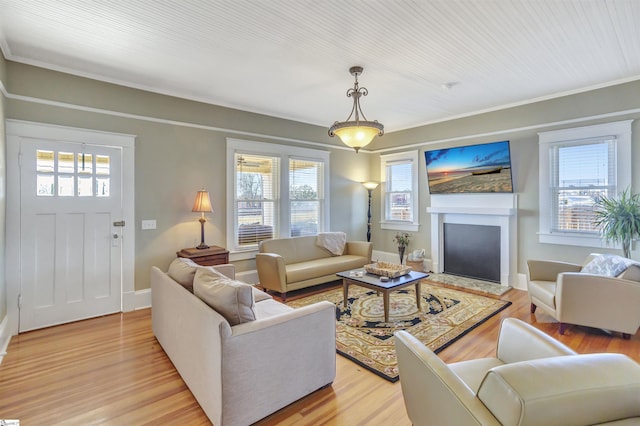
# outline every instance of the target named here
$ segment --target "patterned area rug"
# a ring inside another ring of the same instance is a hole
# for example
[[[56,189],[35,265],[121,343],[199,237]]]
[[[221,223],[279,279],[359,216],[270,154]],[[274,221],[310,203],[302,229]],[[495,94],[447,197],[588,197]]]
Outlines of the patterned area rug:
[[[476,291],[493,295],[501,296],[512,288],[511,286],[503,286],[499,284],[481,280],[447,274],[435,273],[430,273],[429,280],[453,286]]]
[[[341,287],[287,302],[291,307],[300,307],[323,300],[328,300],[336,305],[337,328],[337,352],[393,383],[399,379],[393,333],[397,330],[406,330],[423,342],[432,350],[437,353],[492,316],[509,306],[510,302],[432,285],[423,281],[421,287],[422,298],[421,311],[416,308],[415,291],[413,287],[393,292],[390,296],[389,323],[384,323],[384,317],[382,295],[378,296],[376,292],[353,285],[349,289],[349,297],[347,307],[343,308],[343,291]]]

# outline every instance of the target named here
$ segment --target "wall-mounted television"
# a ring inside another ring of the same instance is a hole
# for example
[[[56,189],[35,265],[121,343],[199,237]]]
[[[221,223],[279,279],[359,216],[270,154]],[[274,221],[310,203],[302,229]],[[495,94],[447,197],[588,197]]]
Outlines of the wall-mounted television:
[[[510,150],[509,141],[501,141],[489,143],[425,151],[425,156],[429,190],[430,194],[473,193],[513,193],[511,169]]]

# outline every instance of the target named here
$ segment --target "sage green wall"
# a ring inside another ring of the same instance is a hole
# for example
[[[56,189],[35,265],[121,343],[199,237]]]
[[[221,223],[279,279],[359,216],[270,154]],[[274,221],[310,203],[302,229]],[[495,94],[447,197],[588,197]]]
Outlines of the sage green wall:
[[[5,124],[5,97],[0,89],[0,322],[5,318],[7,310],[6,289],[5,256],[5,247],[6,243],[5,232],[6,204],[6,147]],[[0,52],[0,87],[6,87],[6,60]]]
[[[332,230],[344,230],[350,239],[364,239],[366,235],[366,193],[359,183],[368,179],[369,156],[343,149],[327,136],[326,128],[224,108],[105,83],[8,61],[9,93],[34,98],[29,100],[10,99],[6,111],[7,118],[32,121],[136,135],[135,152],[135,224],[126,225],[135,229],[135,290],[149,288],[149,267],[156,265],[165,269],[180,248],[192,247],[199,242],[200,234],[198,215],[190,211],[197,190],[204,186],[210,193],[214,209],[205,226],[206,243],[226,246],[226,137],[330,150],[330,221]],[[122,117],[113,113],[123,113],[187,123],[183,125],[153,121],[135,117]],[[156,219],[157,230],[139,230],[142,219]],[[234,262],[239,271],[255,269],[254,260]],[[229,129],[268,136],[244,135],[210,128]],[[50,101],[67,103],[70,107],[52,105]],[[80,110],[73,106],[101,109],[97,111]],[[322,146],[304,144],[296,141],[308,141]]]
[[[430,204],[424,158],[424,151],[438,148],[504,140],[510,140],[515,189],[518,195],[518,272],[526,274],[526,260],[532,258],[555,259],[580,263],[588,253],[604,249],[546,244],[539,244],[537,235],[539,222],[538,207],[538,132],[589,125],[606,122],[640,118],[640,81],[636,81],[555,99],[391,133],[376,141],[373,149],[380,153],[393,153],[389,148],[398,147],[398,151],[407,150],[406,145],[417,145],[413,149],[419,149],[420,215],[420,231],[414,235],[410,248],[425,248],[430,253],[430,215],[425,211]],[[640,191],[640,169],[634,165],[640,164],[640,120],[635,120],[632,127],[633,137],[632,142],[633,168],[632,185],[634,192]],[[395,248],[392,242],[393,232],[380,230],[376,222],[374,228],[377,249],[393,252]],[[379,173],[379,160],[372,167],[372,171]],[[639,258],[637,246],[632,253],[632,257]],[[617,112],[637,110],[625,115]]]

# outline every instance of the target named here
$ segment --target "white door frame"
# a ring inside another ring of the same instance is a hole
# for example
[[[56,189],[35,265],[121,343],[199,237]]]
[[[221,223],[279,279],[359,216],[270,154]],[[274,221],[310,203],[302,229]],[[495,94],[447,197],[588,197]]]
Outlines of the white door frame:
[[[8,329],[10,335],[18,335],[19,318],[18,299],[20,292],[20,186],[20,164],[19,151],[21,138],[30,138],[95,144],[122,148],[122,180],[123,218],[126,224],[121,242],[122,246],[122,287],[121,308],[122,312],[133,311],[135,307],[135,287],[134,283],[135,269],[134,165],[135,153],[135,135],[99,131],[18,120],[8,119],[6,123],[7,149],[6,160],[7,164],[6,245],[5,249]]]

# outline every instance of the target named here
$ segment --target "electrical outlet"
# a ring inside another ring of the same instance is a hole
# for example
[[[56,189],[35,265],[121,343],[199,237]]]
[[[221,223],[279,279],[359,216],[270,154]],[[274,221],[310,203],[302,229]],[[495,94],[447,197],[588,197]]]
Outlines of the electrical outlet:
[[[142,230],[152,230],[156,229],[156,220],[142,220]]]

